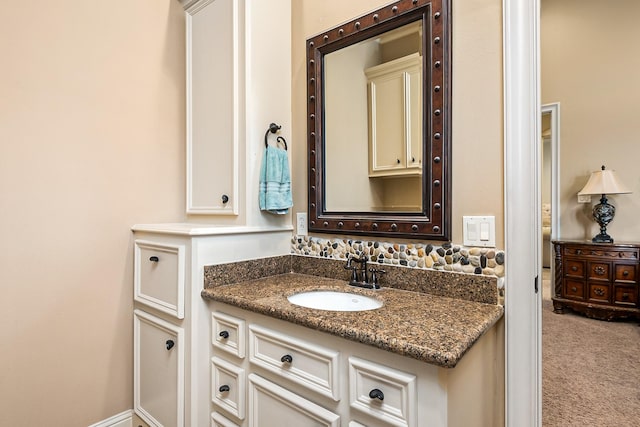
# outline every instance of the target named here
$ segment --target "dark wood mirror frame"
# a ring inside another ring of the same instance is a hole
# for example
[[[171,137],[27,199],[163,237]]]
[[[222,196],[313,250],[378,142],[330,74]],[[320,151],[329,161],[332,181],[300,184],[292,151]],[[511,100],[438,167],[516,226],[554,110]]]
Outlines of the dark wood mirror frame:
[[[401,0],[331,29],[307,40],[308,145],[309,209],[309,230],[314,232],[444,240],[450,240],[451,236],[451,13],[450,0]],[[323,95],[324,55],[417,20],[421,20],[423,25],[423,83],[422,88],[423,110],[423,132],[422,211],[406,213],[400,212],[331,212],[326,210],[324,180],[324,106]]]

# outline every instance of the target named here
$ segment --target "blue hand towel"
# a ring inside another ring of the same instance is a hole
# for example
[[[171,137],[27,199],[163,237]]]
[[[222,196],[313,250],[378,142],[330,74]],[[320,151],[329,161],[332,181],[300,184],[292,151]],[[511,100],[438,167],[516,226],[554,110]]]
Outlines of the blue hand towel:
[[[288,161],[287,151],[276,147],[267,146],[266,148],[261,167],[259,189],[259,203],[260,209],[275,214],[284,214],[288,213],[288,208],[293,207],[291,188],[291,180]]]

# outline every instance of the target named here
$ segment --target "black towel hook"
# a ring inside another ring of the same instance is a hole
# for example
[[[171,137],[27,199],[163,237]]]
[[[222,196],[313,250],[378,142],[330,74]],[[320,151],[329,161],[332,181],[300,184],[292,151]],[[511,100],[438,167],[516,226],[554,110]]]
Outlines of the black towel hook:
[[[269,133],[271,133],[276,134],[281,128],[281,126],[274,123],[270,123],[268,130],[266,131],[264,139],[265,143],[265,147],[268,147],[268,137]],[[276,139],[277,142],[279,142],[283,143],[285,150],[288,150],[287,144],[285,138],[279,135]]]

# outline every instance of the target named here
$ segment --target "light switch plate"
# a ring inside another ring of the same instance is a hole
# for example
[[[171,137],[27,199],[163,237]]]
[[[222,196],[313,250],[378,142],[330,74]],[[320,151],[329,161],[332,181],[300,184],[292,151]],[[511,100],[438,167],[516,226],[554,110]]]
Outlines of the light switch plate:
[[[463,216],[463,243],[465,246],[486,247],[495,247],[495,216]]]
[[[305,212],[298,212],[296,215],[296,234],[299,235],[305,235],[305,237],[308,233],[307,220],[307,213]]]

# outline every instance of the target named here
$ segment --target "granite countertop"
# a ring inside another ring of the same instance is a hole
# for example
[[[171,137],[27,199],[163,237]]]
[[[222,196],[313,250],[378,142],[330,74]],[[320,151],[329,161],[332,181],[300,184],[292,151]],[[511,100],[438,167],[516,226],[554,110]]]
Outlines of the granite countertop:
[[[232,284],[205,288],[202,292],[202,298],[221,302],[304,326],[439,366],[449,368],[454,367],[475,342],[503,316],[503,306],[487,304],[392,288],[383,288],[379,290],[371,290],[348,286],[347,281],[296,273],[286,273]],[[290,295],[311,290],[330,290],[356,293],[374,297],[383,301],[383,307],[369,311],[347,312],[329,311],[305,308],[291,304],[286,298]]]

